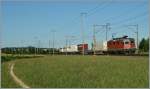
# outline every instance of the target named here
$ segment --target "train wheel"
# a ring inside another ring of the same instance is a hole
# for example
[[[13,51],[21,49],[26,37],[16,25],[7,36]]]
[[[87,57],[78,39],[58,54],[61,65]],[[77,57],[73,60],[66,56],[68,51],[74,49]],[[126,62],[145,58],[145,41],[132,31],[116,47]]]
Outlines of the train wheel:
[[[125,51],[124,53],[125,55],[129,55],[129,51]]]

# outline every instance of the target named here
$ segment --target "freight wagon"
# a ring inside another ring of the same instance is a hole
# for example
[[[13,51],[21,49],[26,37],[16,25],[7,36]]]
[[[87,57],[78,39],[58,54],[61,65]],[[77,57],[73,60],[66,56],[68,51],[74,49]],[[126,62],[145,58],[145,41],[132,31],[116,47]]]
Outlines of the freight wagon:
[[[67,53],[68,54],[77,54],[78,53],[78,49],[77,45],[72,45],[62,48],[60,48],[59,51],[61,54]]]
[[[78,46],[78,51],[79,53],[83,53],[83,51],[85,55],[86,54],[88,53],[88,44],[80,44],[76,45]]]
[[[107,42],[105,41],[98,41],[100,42],[96,42],[95,46],[94,44],[92,49],[93,50],[93,54],[103,54],[107,52]]]
[[[84,49],[84,53],[87,54],[88,50],[88,44],[79,44],[77,45],[72,45],[62,48],[59,49],[59,52],[62,54],[67,54],[65,53],[70,54],[82,54],[83,52],[83,47]]]

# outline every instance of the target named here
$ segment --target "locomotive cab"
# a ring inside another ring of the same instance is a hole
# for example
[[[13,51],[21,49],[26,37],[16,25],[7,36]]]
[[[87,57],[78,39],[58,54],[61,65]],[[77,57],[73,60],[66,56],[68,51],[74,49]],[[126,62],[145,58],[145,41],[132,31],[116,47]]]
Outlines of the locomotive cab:
[[[132,46],[130,44],[130,40],[129,39],[125,39],[124,42],[124,49],[128,49]]]
[[[135,46],[135,42],[133,38],[126,38],[128,39],[124,39],[124,49],[125,53],[126,53],[130,54],[135,53],[136,47]]]

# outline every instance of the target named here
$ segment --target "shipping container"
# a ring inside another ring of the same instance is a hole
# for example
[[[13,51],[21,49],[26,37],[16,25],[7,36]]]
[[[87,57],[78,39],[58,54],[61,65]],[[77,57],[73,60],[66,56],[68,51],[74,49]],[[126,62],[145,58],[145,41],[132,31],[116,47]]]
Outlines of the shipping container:
[[[60,52],[78,52],[78,48],[77,45],[72,45],[62,48],[59,49]]]
[[[107,42],[102,41],[98,41],[100,42],[97,42],[95,46],[95,51],[107,51]],[[94,51],[94,48],[92,48],[93,49]]]

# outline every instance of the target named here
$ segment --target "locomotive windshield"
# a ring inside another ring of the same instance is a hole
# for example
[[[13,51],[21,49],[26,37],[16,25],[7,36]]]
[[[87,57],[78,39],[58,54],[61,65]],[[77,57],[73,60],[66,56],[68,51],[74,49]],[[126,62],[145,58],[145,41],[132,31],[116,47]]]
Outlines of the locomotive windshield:
[[[129,44],[129,42],[125,42],[125,44]]]
[[[134,43],[133,39],[131,42],[132,43]]]

